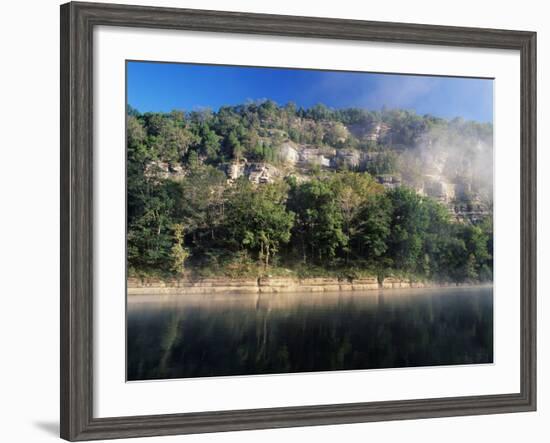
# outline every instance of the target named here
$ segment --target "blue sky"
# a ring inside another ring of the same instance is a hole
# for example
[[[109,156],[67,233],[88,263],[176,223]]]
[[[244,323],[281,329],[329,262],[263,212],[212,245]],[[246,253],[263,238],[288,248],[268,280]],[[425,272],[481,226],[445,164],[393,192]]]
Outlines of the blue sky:
[[[430,114],[445,118],[462,117],[466,119],[487,122],[493,122],[493,80],[487,79],[364,73],[274,68],[266,68],[145,62],[127,62],[127,81],[128,103],[142,112],[166,112],[176,109],[189,111],[204,108],[216,110],[221,106],[242,104],[252,100],[270,99],[282,105],[291,101],[305,108],[321,103],[333,108],[355,107],[378,110],[384,107],[410,109],[420,114]]]

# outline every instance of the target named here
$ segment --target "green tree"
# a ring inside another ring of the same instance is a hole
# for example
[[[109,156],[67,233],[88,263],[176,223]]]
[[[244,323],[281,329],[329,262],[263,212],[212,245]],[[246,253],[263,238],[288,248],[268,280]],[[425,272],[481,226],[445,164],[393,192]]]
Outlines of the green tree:
[[[290,210],[296,213],[296,222],[294,230],[294,235],[301,245],[303,261],[307,261],[307,256],[321,263],[325,260],[333,260],[336,256],[338,249],[346,246],[349,240],[343,231],[343,219],[341,211],[334,197],[333,192],[328,181],[315,177],[310,181],[292,187],[289,197],[288,205]]]
[[[239,180],[236,187],[232,192],[227,203],[226,222],[227,239],[239,248],[257,252],[259,260],[263,263],[265,268],[267,268],[275,254],[279,251],[280,245],[287,243],[290,239],[294,218],[294,214],[286,209],[284,203],[286,196],[286,187],[281,184],[273,185],[266,185],[255,189],[249,181]]]
[[[347,129],[341,122],[336,122],[329,125],[328,126],[324,135],[324,142],[330,146],[334,146],[341,147],[345,145],[346,141],[349,137],[349,133]]]
[[[356,245],[357,253],[373,266],[386,266],[391,263],[385,262],[379,263],[385,255],[389,247],[388,242],[391,231],[392,213],[392,207],[390,199],[384,194],[378,194],[373,198],[368,200],[359,208],[359,212],[355,218],[356,222],[356,227],[352,237],[353,244]]]
[[[220,141],[222,139],[212,130],[211,130],[207,124],[201,125],[200,138],[200,154],[211,161],[217,161],[220,151],[221,145]]]
[[[205,165],[199,165],[189,169],[186,177],[178,186],[177,202],[175,210],[178,219],[183,221],[188,233],[192,238],[194,246],[202,248],[208,247],[209,243],[215,242],[217,233],[224,222],[224,206],[225,200],[224,193],[226,189],[226,177],[224,173],[213,166]]]
[[[138,199],[132,204],[133,211],[128,213],[128,232],[127,236],[128,250],[128,259],[131,265],[136,268],[166,270],[170,269],[170,253],[172,245],[172,233],[174,201],[175,193],[173,184],[166,182],[148,183],[142,188],[137,196],[129,192],[129,199]]]
[[[181,161],[187,152],[190,146],[196,143],[197,139],[186,127],[179,125],[178,120],[170,119],[166,119],[161,126],[159,137],[155,140],[154,147],[156,150],[159,158],[170,163],[176,163]]]
[[[226,141],[226,145],[230,153],[231,157],[237,161],[239,161],[242,156],[244,150],[237,136],[235,131],[231,131],[228,136]]]
[[[182,224],[177,223],[172,225],[173,235],[173,245],[171,249],[171,255],[172,265],[171,270],[177,274],[181,274],[183,272],[185,260],[189,257],[189,253],[188,249],[184,247],[184,228]]]
[[[267,185],[254,186],[245,178],[229,184],[223,171],[230,160],[268,163],[278,167],[283,176],[292,173],[289,165],[278,165],[276,153],[280,144],[289,139],[302,144],[367,150],[372,157],[366,168],[372,174],[399,173],[406,184],[417,186],[424,182],[425,158],[444,152],[446,159],[442,174],[448,177],[458,177],[475,189],[481,189],[481,199],[491,195],[490,174],[483,172],[491,157],[492,125],[456,119],[450,121],[403,110],[328,109],[324,104],[305,109],[289,104],[282,107],[270,100],[223,107],[216,111],[153,113],[142,114],[129,106],[127,112],[127,213],[129,265],[135,269],[180,272],[188,254],[190,264],[234,262],[237,253],[248,262],[252,253],[267,267],[281,258],[290,262],[299,258],[324,268],[343,265],[379,270],[389,267],[428,278],[455,281],[492,279],[493,231],[491,216],[482,221],[458,223],[450,217],[447,207],[406,188],[386,190],[367,173],[339,171],[314,165],[305,168],[299,163],[294,171],[303,183],[291,178]],[[387,126],[377,140],[367,140],[366,135],[382,122]],[[465,194],[457,204],[466,207],[473,204]],[[470,181],[470,176],[487,178]]]
[[[140,120],[134,115],[129,115],[127,118],[127,143],[128,147],[134,149],[145,142],[146,134],[145,130]]]
[[[358,216],[364,206],[372,199],[383,192],[383,187],[379,184],[368,174],[343,171],[332,175],[330,179],[330,186],[333,192],[334,198],[340,210],[342,218],[342,231],[348,239],[352,239],[356,235],[359,225],[363,220]],[[347,262],[354,242],[349,242],[344,248],[346,255]]]
[[[429,221],[427,211],[424,210],[423,199],[412,190],[402,187],[391,190],[388,194],[392,207],[392,214],[391,233],[388,240],[388,252],[391,259],[397,268],[409,271],[416,271],[422,251],[424,237]]]

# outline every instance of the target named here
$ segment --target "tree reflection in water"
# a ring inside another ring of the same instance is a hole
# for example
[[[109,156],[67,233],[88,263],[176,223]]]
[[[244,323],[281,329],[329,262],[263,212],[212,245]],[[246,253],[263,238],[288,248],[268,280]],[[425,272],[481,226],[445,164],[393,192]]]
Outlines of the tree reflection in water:
[[[131,296],[128,303],[127,333],[127,380],[137,380],[339,370],[487,363],[493,362],[493,296],[491,287],[464,288],[299,294],[221,294],[171,297],[159,296]]]

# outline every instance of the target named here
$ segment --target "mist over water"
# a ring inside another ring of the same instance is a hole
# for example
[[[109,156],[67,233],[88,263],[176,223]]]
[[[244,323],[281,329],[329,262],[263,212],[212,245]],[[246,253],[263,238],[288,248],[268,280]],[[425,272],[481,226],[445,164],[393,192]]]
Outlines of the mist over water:
[[[473,288],[458,288],[300,294],[217,294],[209,296],[131,296],[128,303],[127,376],[129,381],[136,380],[321,371],[489,363],[493,362],[493,287]]]

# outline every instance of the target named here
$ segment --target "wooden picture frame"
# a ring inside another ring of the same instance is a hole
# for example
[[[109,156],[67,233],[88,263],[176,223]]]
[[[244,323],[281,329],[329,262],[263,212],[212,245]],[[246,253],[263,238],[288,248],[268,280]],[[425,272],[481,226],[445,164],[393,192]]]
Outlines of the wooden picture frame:
[[[533,411],[536,407],[536,33],[530,32],[304,17],[85,3],[69,3],[61,6],[61,320],[61,437],[70,441],[243,430],[468,415]],[[93,28],[101,25],[112,26],[259,34],[308,38],[338,39],[518,50],[521,58],[521,310],[521,388],[518,394],[508,394],[342,404],[126,417],[94,418],[93,413],[93,207],[92,140],[93,124],[92,80]]]

